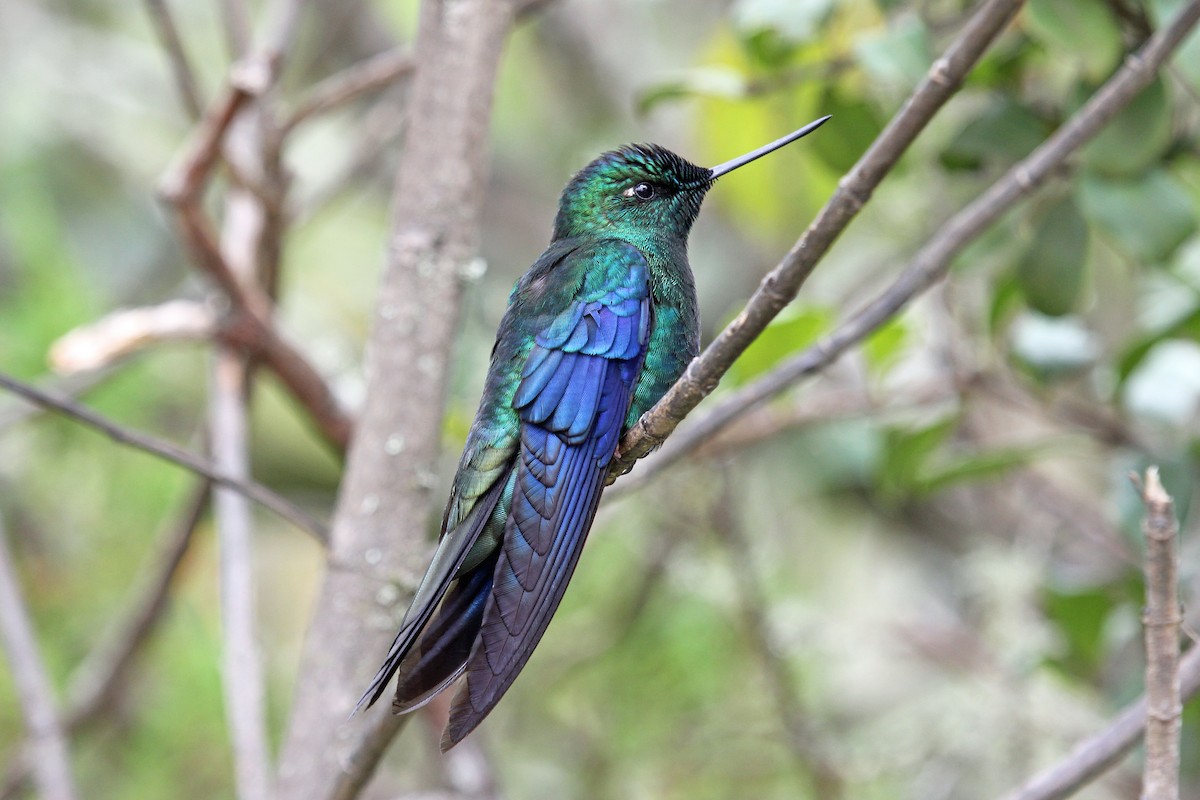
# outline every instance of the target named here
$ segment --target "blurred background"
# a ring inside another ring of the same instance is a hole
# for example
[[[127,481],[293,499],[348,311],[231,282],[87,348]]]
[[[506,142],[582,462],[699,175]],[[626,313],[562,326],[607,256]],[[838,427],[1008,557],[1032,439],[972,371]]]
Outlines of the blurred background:
[[[558,616],[521,678],[478,735],[508,798],[989,798],[1004,794],[1142,692],[1140,502],[1127,473],[1158,463],[1181,520],[1183,597],[1193,637],[1200,545],[1190,505],[1200,466],[1200,38],[1193,35],[1168,68],[1069,168],[960,256],[950,277],[847,358],[743,420],[679,466],[608,499]],[[481,276],[469,288],[444,437],[442,497],[479,396],[493,334],[511,285],[546,245],[560,187],[596,153],[628,141],[656,141],[703,165],[727,160],[825,113],[835,117],[820,133],[722,181],[710,195],[690,241],[708,340],[738,311],[964,22],[969,5],[958,0],[555,0],[532,9],[508,45],[497,90]],[[49,355],[59,338],[118,309],[207,296],[155,198],[156,184],[191,128],[144,4],[56,0],[6,0],[0,7],[0,371],[69,393],[117,421],[196,448],[202,440],[209,348],[181,343],[150,348],[102,369],[55,373]],[[943,222],[1055,129],[1179,4],[1176,0],[1031,0],[816,271],[799,296],[729,374],[717,396],[761,375],[874,296]],[[193,485],[187,473],[0,395],[0,512],[52,680],[70,703],[90,651],[111,635]],[[361,359],[381,267],[405,92],[403,81],[298,125],[285,148],[293,220],[283,259],[279,320],[353,409],[363,402]],[[203,519],[171,585],[168,604],[125,681],[71,742],[78,782],[95,798],[234,796],[221,694],[216,554],[209,520]],[[258,598],[273,731],[284,729],[302,639],[323,565],[319,547],[278,518],[256,509]],[[416,3],[315,0],[302,17],[299,43],[282,79],[284,98],[300,98],[318,79],[412,38]],[[272,377],[264,374],[252,399],[253,476],[327,519],[342,465]],[[443,781],[428,730],[412,725],[393,748],[374,790],[382,798],[434,790]],[[215,3],[171,5],[204,95],[211,96],[228,66]],[[25,735],[10,675],[0,669],[0,754],[15,755]],[[1136,796],[1141,766],[1136,757],[1077,796],[1101,800]],[[1200,796],[1200,711],[1184,713],[1184,796]]]

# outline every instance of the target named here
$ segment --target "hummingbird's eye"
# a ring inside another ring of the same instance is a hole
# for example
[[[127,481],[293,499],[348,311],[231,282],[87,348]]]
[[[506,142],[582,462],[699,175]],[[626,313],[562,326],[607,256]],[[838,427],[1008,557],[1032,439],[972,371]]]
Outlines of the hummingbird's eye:
[[[625,191],[626,196],[634,196],[641,200],[650,200],[656,196],[656,190],[653,184],[645,182],[641,182]]]

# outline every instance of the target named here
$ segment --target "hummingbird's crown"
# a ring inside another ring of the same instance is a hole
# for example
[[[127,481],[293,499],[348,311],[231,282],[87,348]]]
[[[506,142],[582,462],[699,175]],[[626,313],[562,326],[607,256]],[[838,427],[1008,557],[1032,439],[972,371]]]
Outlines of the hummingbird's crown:
[[[602,154],[581,172],[581,176],[601,174],[617,182],[635,179],[646,179],[677,188],[699,188],[711,182],[711,171],[687,161],[675,153],[659,145],[646,143],[626,144],[615,150]]]

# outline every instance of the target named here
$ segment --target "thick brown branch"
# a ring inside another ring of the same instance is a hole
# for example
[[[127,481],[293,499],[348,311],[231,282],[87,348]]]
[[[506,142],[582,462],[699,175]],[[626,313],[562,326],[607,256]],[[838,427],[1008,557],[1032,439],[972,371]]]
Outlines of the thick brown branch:
[[[1200,3],[1194,1],[1121,68],[1074,116],[1024,160],[1011,169],[978,198],[944,224],[886,290],[827,336],[755,381],[735,391],[669,443],[655,459],[654,470],[663,469],[690,452],[733,419],[809,375],[819,372],[898,314],[913,299],[946,275],[955,257],[1005,213],[1054,173],[1070,155],[1094,136],[1152,80],[1156,72],[1200,18]],[[644,434],[652,429],[669,433],[690,407],[673,416],[682,405],[665,406],[666,397],[623,440],[638,443],[636,451],[623,445],[623,452],[639,455],[657,440]],[[686,375],[671,391],[690,381]],[[700,359],[706,360],[712,347]]]
[[[685,374],[622,440],[612,477],[629,470],[635,461],[663,442],[687,414],[712,391],[732,363],[796,294],[819,260],[870,198],[871,194],[933,116],[958,89],[962,80],[1020,8],[1023,0],[986,0],[945,54],[934,63],[925,79],[850,172],[839,183],[838,189],[780,264],[765,277],[744,309],[688,368]]]
[[[513,21],[515,0],[425,0],[413,52],[418,65],[411,89],[404,150],[397,176],[390,244],[366,357],[367,401],[350,450],[332,536],[331,562],[308,634],[280,770],[280,795],[297,799],[353,796],[374,765],[373,749],[384,746],[396,728],[383,722],[377,737],[360,736],[365,717],[347,718],[375,666],[372,661],[386,652],[413,579],[412,566],[425,557],[424,521],[430,516],[450,355],[461,306],[463,268],[476,257],[488,159],[488,130],[496,68]],[[361,777],[345,779],[342,764],[368,763]]]
[[[328,535],[325,526],[306,512],[260,484],[247,480],[240,480],[221,471],[210,462],[168,441],[123,427],[68,399],[56,397],[0,372],[0,386],[39,406],[65,415],[102,433],[117,442],[151,454],[211,480],[217,484],[231,489],[255,501],[313,535],[322,544],[327,543]]]
[[[296,399],[309,413],[324,436],[341,452],[347,447],[353,424],[324,379],[300,352],[280,336],[271,323],[271,302],[266,294],[237,279],[222,254],[215,234],[200,204],[200,195],[220,153],[222,141],[232,121],[254,92],[262,89],[261,81],[270,76],[250,76],[230,82],[204,118],[182,155],[161,181],[160,193],[171,206],[182,237],[196,265],[212,279],[229,299],[232,311],[221,331],[223,337],[247,349],[276,374]]]

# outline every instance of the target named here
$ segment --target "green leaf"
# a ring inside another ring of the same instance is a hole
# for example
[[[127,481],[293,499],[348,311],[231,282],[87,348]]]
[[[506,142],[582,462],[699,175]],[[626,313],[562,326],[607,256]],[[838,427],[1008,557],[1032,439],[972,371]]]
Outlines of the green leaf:
[[[860,97],[852,95],[835,82],[830,84],[822,95],[818,105],[821,114],[830,114],[838,121],[837,135],[821,137],[813,136],[806,143],[818,157],[839,174],[849,171],[878,135],[883,126],[873,107]]]
[[[1157,79],[1140,93],[1090,142],[1081,151],[1084,162],[1091,171],[1107,176],[1132,176],[1143,172],[1156,163],[1171,144],[1172,136],[1172,115],[1166,87],[1162,79]]]
[[[1047,124],[1026,108],[1004,95],[998,95],[979,116],[966,124],[943,151],[940,157],[943,164],[950,169],[976,170],[990,160],[1012,163],[1026,156],[1044,139],[1048,132]]]
[[[735,99],[745,96],[746,78],[737,70],[726,67],[714,66],[691,69],[673,79],[658,83],[639,92],[635,100],[635,110],[640,115],[645,115],[661,104],[697,96],[702,96]]]
[[[955,459],[946,464],[924,470],[916,478],[914,482],[918,492],[925,494],[937,492],[955,484],[975,480],[981,480],[998,476],[1016,467],[1026,465],[1046,449],[1043,445],[1023,447],[1001,448],[972,454]]]
[[[1116,66],[1124,51],[1119,28],[1103,0],[1030,0],[1024,19],[1025,27],[1031,36],[1042,43],[1049,52],[1068,54],[1078,63],[1084,77],[1093,82],[1104,80]]]
[[[1001,326],[1009,321],[1016,310],[1022,308],[1022,294],[1019,285],[1014,275],[1004,274],[997,279],[991,296],[992,298],[988,314],[988,328],[994,335]]]
[[[1087,589],[1080,591],[1057,591],[1053,589],[1047,592],[1043,600],[1046,615],[1054,621],[1066,644],[1068,650],[1058,662],[1068,671],[1090,675],[1100,667],[1104,650],[1104,632],[1109,615],[1117,603],[1112,591],[1103,589]]]
[[[1018,263],[1017,279],[1025,299],[1033,309],[1050,316],[1058,316],[1071,312],[1077,306],[1083,285],[1088,247],[1088,226],[1071,198],[1065,198],[1040,212],[1038,224],[1031,242]]]
[[[1123,384],[1134,370],[1141,364],[1149,352],[1159,343],[1167,339],[1184,338],[1200,341],[1200,306],[1190,313],[1159,331],[1154,332],[1138,340],[1121,355],[1117,363],[1119,383]]]
[[[783,35],[776,28],[764,27],[756,30],[742,33],[741,43],[753,63],[757,66],[771,71],[780,69],[788,65],[799,48],[793,40]]]
[[[830,329],[836,318],[830,309],[819,307],[800,307],[787,310],[774,319],[764,331],[733,364],[729,371],[730,378],[735,385],[743,384],[769,370],[785,358],[812,344],[824,333]]]
[[[1078,184],[1078,197],[1083,213],[1089,221],[1114,239],[1120,248],[1137,261],[1144,263],[1160,263],[1169,257],[1197,228],[1195,205],[1186,188],[1166,171],[1157,170],[1135,180],[1111,180],[1085,174]]]
[[[895,92],[909,92],[923,79],[933,61],[929,32],[920,18],[913,13],[896,18],[882,33],[875,36],[864,36],[856,42],[854,50],[858,62],[873,83]]]
[[[864,342],[863,349],[869,367],[878,372],[884,371],[896,361],[903,351],[908,341],[908,329],[900,317],[893,317],[876,331]]]
[[[959,423],[956,416],[950,416],[931,425],[914,430],[901,428],[890,428],[885,432],[883,454],[880,464],[878,484],[880,491],[885,497],[902,497],[916,492],[919,482],[917,477],[926,463]]]
[[[751,47],[760,46],[751,44],[748,40],[756,34],[769,30],[775,39],[783,42],[798,43],[812,39],[819,34],[821,25],[825,22],[834,6],[834,0],[741,0],[734,8],[734,24],[743,34],[743,42]],[[769,64],[778,53],[775,49],[779,44],[769,44],[767,52],[750,54],[756,58],[765,57],[765,63]]]
[[[770,163],[762,162],[737,171],[721,180],[721,192],[716,192],[708,204],[720,206],[734,222],[753,238],[781,243],[794,241],[797,220],[814,211],[824,202],[837,175],[826,168],[808,148],[790,147],[773,154]],[[730,98],[711,93],[702,95],[696,117],[705,121],[697,130],[696,162],[701,163],[718,163],[761,146],[817,116],[816,102],[820,87],[801,83],[775,96],[781,102],[766,102],[761,98]],[[748,71],[747,58],[729,34],[717,36],[706,58],[711,63],[719,63],[744,74]]]

